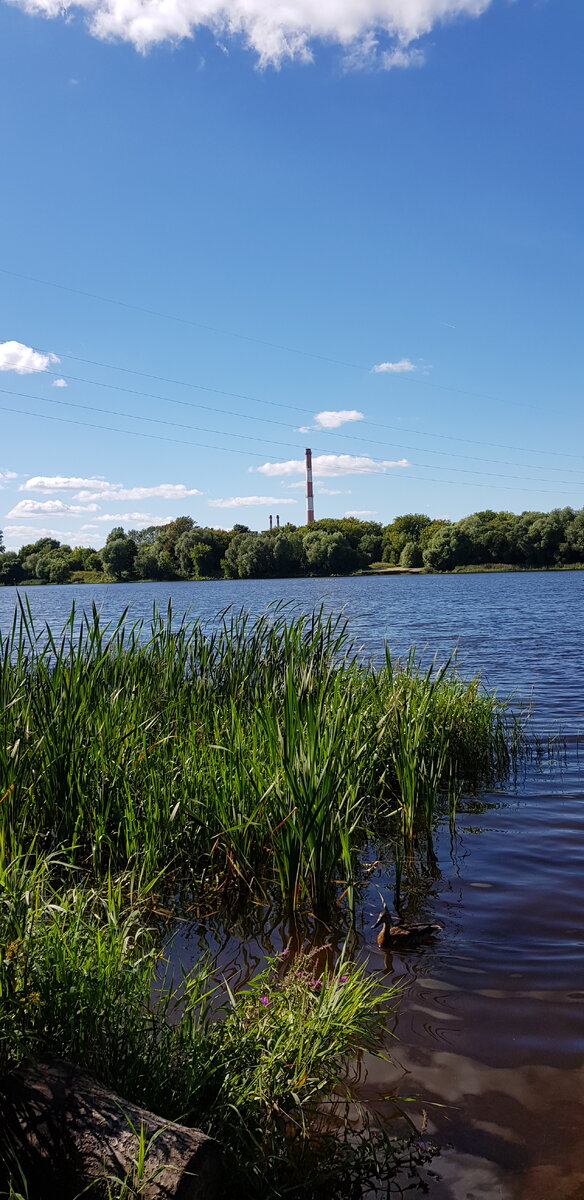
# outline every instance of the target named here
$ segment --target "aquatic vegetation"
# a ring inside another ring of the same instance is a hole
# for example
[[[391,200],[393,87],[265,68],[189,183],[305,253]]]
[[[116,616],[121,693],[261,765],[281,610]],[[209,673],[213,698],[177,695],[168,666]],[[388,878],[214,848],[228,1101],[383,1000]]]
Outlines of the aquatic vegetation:
[[[206,960],[185,971],[179,986],[168,984],[156,932],[148,918],[147,898],[130,876],[90,888],[77,871],[64,871],[63,864],[49,859],[33,864],[20,859],[3,866],[0,895],[0,1072],[24,1057],[57,1055],[75,1062],[124,1097],[168,1118],[198,1125],[221,1140],[227,1157],[226,1172],[231,1196],[277,1195],[284,1180],[290,1195],[343,1195],[331,1190],[333,1177],[355,1180],[361,1169],[355,1142],[338,1140],[338,1120],[333,1133],[329,1115],[346,1109],[348,1063],[365,1051],[377,1054],[394,993],[341,955],[335,966],[322,965],[315,979],[315,955],[288,960],[279,955],[234,994]],[[0,1131],[0,1158],[7,1170],[16,1169]],[[396,1171],[395,1150],[387,1140],[384,1170]],[[317,1155],[314,1141],[320,1113]]]
[[[518,719],[476,680],[461,680],[451,664],[423,671],[412,656],[400,666],[388,656],[380,670],[358,660],[343,618],[323,615],[295,616],[285,605],[252,622],[245,614],[224,614],[213,627],[155,612],[149,629],[122,616],[116,625],[101,624],[98,611],[78,616],[74,609],[61,633],[35,628],[26,606],[21,606],[10,634],[0,642],[0,838],[7,847],[59,852],[97,875],[138,865],[147,877],[172,866],[178,878],[202,890],[235,886],[277,899],[283,908],[326,910],[340,887],[351,897],[359,855],[373,826],[393,812],[400,815],[394,834],[410,840],[417,824],[430,831],[440,797],[447,796],[453,810],[459,790],[498,780],[508,772],[520,735]]]
[[[462,680],[452,663],[423,670],[413,654],[401,665],[387,656],[379,668],[361,661],[341,616],[299,615],[282,605],[256,620],[226,611],[210,626],[155,612],[149,626],[123,617],[110,625],[74,609],[61,632],[36,626],[23,603],[0,652],[0,1070],[26,1057],[68,1057],[122,1095],[167,1117],[199,1125],[226,1143],[230,1184],[240,1196],[355,1197],[392,1178],[405,1162],[416,1170],[427,1152],[396,1141],[364,1110],[358,1116],[349,1093],[350,1065],[365,1052],[378,1053],[394,994],[347,957],[302,955],[302,940],[233,991],[205,957],[171,984],[163,952],[174,919],[190,911],[239,911],[241,897],[271,907],[295,929],[308,912],[324,925],[352,914],[356,888],[364,877],[363,850],[372,839],[395,852],[397,879],[419,832],[429,845],[437,816],[448,805],[453,816],[459,792],[505,777],[522,744],[520,723],[478,680]],[[111,1195],[139,1195],[138,1177]],[[13,1195],[22,1190],[13,1163]]]

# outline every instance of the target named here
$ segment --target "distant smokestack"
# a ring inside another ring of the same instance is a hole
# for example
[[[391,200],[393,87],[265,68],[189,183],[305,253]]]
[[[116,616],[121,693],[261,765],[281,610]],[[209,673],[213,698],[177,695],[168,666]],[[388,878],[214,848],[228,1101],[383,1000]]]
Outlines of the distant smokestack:
[[[276,527],[279,528],[280,526],[280,519],[278,513],[276,516]]]
[[[270,514],[269,517],[269,529],[271,532],[273,525],[273,521],[272,514]]]
[[[314,522],[314,502],[312,472],[312,453],[310,448],[307,448],[305,453],[306,461],[306,502],[307,506],[306,523],[310,524]]]

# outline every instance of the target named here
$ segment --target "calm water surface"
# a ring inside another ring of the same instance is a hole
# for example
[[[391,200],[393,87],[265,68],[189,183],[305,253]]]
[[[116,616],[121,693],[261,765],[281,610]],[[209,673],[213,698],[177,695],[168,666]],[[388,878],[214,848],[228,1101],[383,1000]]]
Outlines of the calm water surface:
[[[434,945],[388,960],[368,932],[379,886],[391,881],[378,873],[362,914],[363,942],[373,971],[409,982],[395,1025],[400,1044],[392,1043],[393,1065],[375,1060],[361,1064],[359,1091],[388,1114],[387,1093],[415,1096],[443,1150],[431,1196],[443,1200],[584,1200],[584,744],[578,741],[584,730],[584,572],[264,581],[34,588],[25,591],[36,617],[57,626],[65,617],[73,599],[83,608],[95,601],[106,619],[115,619],[126,604],[135,618],[150,616],[153,602],[208,620],[229,604],[258,614],[273,600],[293,600],[305,611],[322,602],[333,611],[344,609],[363,651],[375,659],[387,641],[396,654],[414,645],[426,656],[446,657],[455,646],[465,672],[480,670],[487,685],[532,702],[532,726],[545,733],[562,732],[567,747],[561,761],[533,763],[515,787],[462,804],[454,841],[446,828],[437,831],[435,868],[425,881],[419,912],[441,921],[445,930]],[[267,945],[264,936],[249,942],[243,954],[236,939],[222,939],[207,930],[200,934],[236,970],[259,965]],[[10,622],[16,599],[15,589],[0,589],[0,629]],[[187,956],[193,953],[193,941],[183,938],[177,946]]]

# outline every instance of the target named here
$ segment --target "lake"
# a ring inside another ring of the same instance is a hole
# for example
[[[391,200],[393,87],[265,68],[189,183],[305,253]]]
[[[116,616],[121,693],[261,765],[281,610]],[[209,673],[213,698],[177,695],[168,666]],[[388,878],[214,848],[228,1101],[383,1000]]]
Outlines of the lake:
[[[95,602],[106,620],[116,620],[125,604],[134,618],[149,617],[153,604],[209,620],[228,605],[260,613],[273,601],[290,601],[307,611],[322,602],[328,610],[344,610],[362,653],[376,660],[386,640],[395,655],[415,645],[424,659],[443,659],[457,647],[459,665],[466,674],[479,670],[488,687],[532,704],[531,727],[542,734],[563,735],[557,754],[529,763],[519,779],[497,793],[462,801],[454,839],[446,826],[436,832],[436,861],[425,880],[420,910],[445,926],[434,944],[387,960],[370,931],[378,889],[392,882],[383,867],[376,871],[361,915],[363,951],[369,954],[370,969],[408,984],[394,1027],[400,1042],[391,1044],[392,1064],[372,1059],[358,1066],[357,1090],[389,1118],[388,1093],[418,1098],[411,1115],[427,1112],[428,1129],[443,1147],[430,1195],[438,1200],[576,1200],[584,1196],[584,780],[581,737],[584,728],[584,572],[562,572],[148,584],[22,588],[38,621],[60,626],[74,600],[81,609]],[[260,963],[269,943],[268,933],[242,946],[209,927],[197,936],[220,953],[227,969],[243,971]],[[9,625],[16,601],[16,589],[0,589],[0,629]],[[195,951],[186,935],[175,947],[187,957]]]

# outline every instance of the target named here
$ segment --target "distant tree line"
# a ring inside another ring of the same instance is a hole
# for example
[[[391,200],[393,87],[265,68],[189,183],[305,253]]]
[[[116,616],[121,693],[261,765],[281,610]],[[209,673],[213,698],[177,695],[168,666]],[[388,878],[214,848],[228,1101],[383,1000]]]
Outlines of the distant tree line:
[[[503,565],[527,568],[567,566],[584,563],[584,509],[562,508],[547,513],[525,512],[518,514],[485,510],[454,523],[420,514],[399,515],[390,525],[348,517],[340,519],[327,518],[299,528],[291,524],[259,533],[237,524],[229,531],[199,525],[187,515],[163,525],[125,532],[121,526],[112,529],[102,550],[64,545],[49,537],[24,546],[17,552],[4,550],[0,533],[0,584],[13,585],[32,581],[55,584],[80,581],[119,580],[189,580],[205,578],[257,578],[298,576],[346,575],[381,564],[448,572],[465,567]]]

